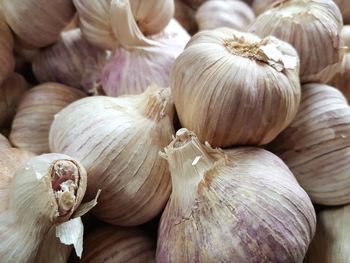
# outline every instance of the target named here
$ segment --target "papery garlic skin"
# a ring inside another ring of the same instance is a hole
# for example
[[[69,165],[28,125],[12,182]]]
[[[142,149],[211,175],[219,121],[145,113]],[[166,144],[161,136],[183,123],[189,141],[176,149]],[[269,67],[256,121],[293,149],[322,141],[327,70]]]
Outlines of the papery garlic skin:
[[[14,44],[13,36],[12,35],[11,31],[6,22],[5,19],[2,8],[0,5],[0,66],[1,64],[0,71],[0,85],[6,80],[14,69],[15,65],[15,61],[12,52]]]
[[[260,15],[251,26],[249,31],[262,37],[273,35],[280,39],[289,43],[298,51],[300,59],[300,78],[302,83],[310,83],[314,82],[327,83],[337,72],[345,50],[339,35],[343,25],[342,17],[339,9],[335,3],[331,0],[286,0],[278,2],[270,9],[266,12]]]
[[[185,50],[176,60],[170,75],[171,87],[175,106],[182,126],[194,131],[202,142],[207,141],[215,147],[228,147],[234,145],[263,145],[273,140],[283,129],[287,127],[297,113],[300,100],[299,67],[299,60],[296,51],[289,45],[273,37],[261,39],[252,34],[239,32],[232,29],[223,28],[209,31],[202,31],[193,36]]]
[[[82,91],[81,91],[71,87],[56,83],[46,83],[37,86],[27,91],[23,96],[17,108],[17,112],[12,123],[11,132],[9,137],[14,146],[39,154],[50,152],[49,143],[49,130],[56,114],[71,103],[86,96]]]
[[[3,0],[4,13],[7,21],[11,28],[22,42],[33,47],[45,47],[57,41],[60,33],[68,23],[74,15],[75,11],[73,4],[71,0],[53,0],[49,1],[45,0]]]
[[[350,103],[350,53],[346,53],[343,58],[342,63],[341,63],[339,72],[328,82],[328,84],[340,90]]]
[[[162,155],[168,160],[172,181],[172,193],[161,219],[158,235],[156,260],[163,263],[170,262],[232,262],[232,258],[236,262],[302,262],[308,246],[315,232],[315,212],[309,197],[298,184],[293,175],[280,159],[267,151],[257,148],[238,148],[225,152],[215,150],[207,145],[202,145],[194,134],[185,129],[181,129]]]
[[[0,149],[2,149],[11,148],[11,144],[10,143],[6,137],[0,133]]]
[[[34,262],[38,248],[42,240],[51,227],[59,223],[67,221],[79,205],[84,195],[86,187],[86,170],[75,160],[66,155],[58,154],[47,154],[32,158],[20,169],[16,172],[11,184],[10,193],[10,204],[8,212],[0,215],[0,251],[1,259],[5,262]],[[69,189],[65,189],[62,185],[70,183]],[[70,208],[61,205],[63,201],[66,205],[69,203]],[[66,195],[70,195],[69,199],[62,197]]]
[[[334,0],[334,1],[338,6],[342,14],[343,20],[344,20],[344,24],[349,24],[350,22],[350,2],[347,0]]]
[[[346,52],[349,53],[350,51],[350,25],[344,25],[341,31],[341,38],[345,46],[347,47]]]
[[[298,114],[288,128],[284,131],[267,148],[276,154],[288,165],[300,184],[308,194],[314,203],[325,205],[338,205],[350,203],[350,109],[344,96],[336,89],[327,85],[317,84],[310,84],[302,86],[302,100]]]
[[[227,27],[235,29],[241,31],[245,31],[251,23],[255,20],[255,16],[252,10],[246,3],[239,1],[213,0],[204,3],[200,6],[196,13],[196,20],[199,26],[199,30],[208,30],[215,29],[221,27]]]
[[[254,0],[252,4],[252,8],[257,16],[263,13],[269,9],[270,9],[273,4],[279,0]]]
[[[42,83],[45,82],[56,82],[80,89],[91,94],[100,82],[100,77],[102,69],[108,58],[107,52],[91,45],[82,37],[80,29],[74,29],[62,33],[59,42],[43,50],[37,55],[35,57],[32,64],[33,71],[38,80]]]
[[[170,177],[166,163],[157,153],[170,142],[173,131],[173,105],[169,89],[150,87],[143,94],[116,98],[104,97],[92,97],[83,99],[73,103],[58,113],[51,127],[49,139],[51,151],[64,153],[79,159],[88,171],[89,181],[87,196],[95,195],[98,189],[102,190],[98,204],[93,211],[98,218],[112,224],[129,226],[145,223],[160,213],[163,208],[170,194]]]

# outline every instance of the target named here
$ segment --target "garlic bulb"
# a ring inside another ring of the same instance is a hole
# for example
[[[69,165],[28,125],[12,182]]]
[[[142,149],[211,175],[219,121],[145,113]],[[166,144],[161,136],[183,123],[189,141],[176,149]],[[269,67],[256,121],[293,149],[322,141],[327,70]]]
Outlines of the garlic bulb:
[[[75,10],[71,0],[53,0],[49,1],[45,0],[3,0],[3,6],[6,19],[11,28],[22,42],[33,47],[45,47],[57,41],[60,33],[69,22],[74,15]]]
[[[168,160],[172,181],[172,193],[161,219],[158,235],[156,262],[233,262],[267,262],[301,262],[315,231],[315,212],[309,197],[298,184],[293,175],[280,159],[267,151],[257,148],[238,148],[225,152],[213,149],[208,145],[202,145],[194,134],[185,129],[180,129],[173,140],[162,155]]]
[[[122,263],[138,263],[142,262],[147,263],[155,263],[155,241],[140,229],[135,227],[133,228],[127,228],[108,226],[104,226],[96,229],[91,233],[87,235],[84,241],[84,252],[81,260],[72,262],[100,262],[111,263],[115,262]]]
[[[46,83],[29,90],[24,95],[18,106],[16,114],[12,124],[11,132],[9,137],[11,142],[15,146],[38,154],[51,152],[50,151],[48,139],[50,127],[54,119],[54,115],[73,102],[84,97],[84,93],[71,87],[56,83]]]
[[[341,31],[341,38],[344,44],[347,48],[346,52],[349,53],[350,51],[350,25],[344,25]]]
[[[305,189],[314,203],[326,205],[338,205],[350,203],[350,134],[350,109],[343,95],[337,90],[329,86],[320,84],[309,84],[302,86],[302,99],[299,111],[296,117],[290,126],[277,137],[269,147],[270,150],[278,155],[288,166],[296,177],[301,186]]]
[[[175,0],[175,12],[174,17],[189,34],[193,34],[197,32],[198,31],[198,27],[197,23],[195,19],[195,10],[180,0]]]
[[[329,208],[320,212],[317,217],[317,229],[316,234],[310,246],[304,262],[307,263],[344,263],[349,261],[350,255],[350,249],[349,245],[350,241],[348,233],[350,229],[349,221],[350,215],[350,205],[341,207]]]
[[[350,2],[347,0],[334,0],[334,2],[338,5],[343,17],[344,23],[345,24],[349,24],[350,22]]]
[[[14,72],[8,79],[7,78],[1,86],[0,84],[0,127],[8,126],[11,122],[15,114],[16,108],[22,96],[28,88],[28,85],[25,79],[20,75]]]
[[[79,159],[87,170],[89,175],[89,183],[86,196],[94,195],[98,189],[102,189],[98,204],[94,210],[95,215],[100,219],[112,224],[129,226],[145,223],[160,213],[163,208],[170,194],[170,177],[165,160],[159,157],[158,152],[170,142],[173,131],[173,107],[169,89],[150,87],[143,94],[113,98],[101,96],[86,98],[73,103],[59,113],[51,126],[49,139],[51,151],[64,153]]]
[[[182,126],[194,131],[202,142],[207,141],[216,147],[226,147],[234,145],[263,145],[273,140],[283,129],[287,127],[297,113],[300,99],[300,87],[298,75],[299,69],[299,60],[296,51],[289,45],[273,37],[261,39],[251,34],[239,32],[232,29],[221,28],[216,30],[199,32],[191,40],[184,51],[177,59],[172,69],[171,76],[171,87],[175,105]]]
[[[33,262],[35,258],[40,243],[52,226],[60,223],[65,224],[79,205],[84,195],[86,187],[86,171],[77,161],[65,155],[59,154],[47,154],[32,158],[26,163],[24,167],[18,170],[13,177],[10,192],[10,206],[8,212],[0,214],[0,250],[1,260],[5,262]]]
[[[12,34],[7,24],[6,24],[4,16],[2,12],[3,12],[0,5],[0,66],[0,85],[9,77],[10,73],[14,70],[15,64],[14,55],[13,57],[12,51],[14,44],[14,42]]]
[[[328,84],[340,90],[350,103],[350,85],[349,87],[350,81],[350,53],[346,53],[343,58],[342,62],[340,66],[340,70],[332,79]]]
[[[344,51],[344,47],[340,38],[340,32],[343,25],[341,13],[335,3],[331,0],[285,0],[277,3],[268,11],[259,16],[251,26],[249,31],[263,37],[272,35],[293,45],[299,53],[300,59],[300,77],[302,83],[319,82],[326,83],[335,75],[338,70],[339,63],[342,59]]]
[[[11,144],[10,143],[5,136],[0,133],[0,149],[11,148]]]
[[[165,0],[161,1],[157,0],[102,0],[91,1],[79,0],[73,0],[78,12],[80,21],[80,27],[87,40],[93,44],[103,49],[114,50],[120,40],[124,41],[128,36],[123,35],[123,30],[128,30],[128,25],[123,23],[120,19],[118,11],[118,6],[127,4],[131,6],[131,11],[135,21],[143,34],[148,35],[152,35],[160,32],[164,29],[171,19],[174,13],[174,0]]]
[[[269,9],[271,8],[272,4],[273,4],[279,0],[254,0],[252,4],[252,8],[255,13],[257,16],[263,13]]]
[[[82,37],[80,28],[61,33],[61,37],[58,43],[43,50],[35,57],[32,65],[34,74],[40,82],[57,82],[81,89],[82,90],[92,93],[94,89],[100,82],[100,75],[103,67],[107,60],[107,54],[105,51],[93,46]]]
[[[0,213],[1,213],[7,210],[9,206],[9,201],[10,193],[9,191],[12,179],[15,173],[20,167],[24,165],[26,161],[35,155],[24,150],[8,147],[6,148],[0,148],[0,164],[1,168],[0,173]]]
[[[227,27],[242,31],[243,31],[255,20],[255,16],[252,10],[246,3],[239,1],[211,0],[213,1],[208,1],[202,4],[197,11],[196,16],[196,20],[199,26],[199,30],[208,30],[217,28],[222,27]]]

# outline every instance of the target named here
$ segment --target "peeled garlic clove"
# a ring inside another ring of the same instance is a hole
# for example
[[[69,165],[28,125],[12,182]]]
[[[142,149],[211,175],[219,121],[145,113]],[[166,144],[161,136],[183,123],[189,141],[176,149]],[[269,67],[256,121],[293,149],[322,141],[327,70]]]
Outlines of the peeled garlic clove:
[[[38,154],[50,152],[49,143],[49,130],[56,114],[72,102],[85,97],[84,93],[71,87],[56,83],[46,83],[35,87],[26,92],[23,97],[18,106],[16,114],[13,121],[10,136],[9,135],[10,140],[15,146]]]
[[[173,140],[162,155],[167,159],[172,178],[172,193],[161,219],[158,235],[157,251],[156,258],[157,262],[232,262],[232,258],[236,262],[302,262],[309,244],[315,232],[315,212],[309,197],[298,184],[293,175],[282,161],[273,154],[258,148],[236,148],[225,153],[219,150],[214,150],[208,145],[201,144],[195,134],[185,129],[180,129]]]
[[[208,30],[217,28],[222,27],[227,27],[242,31],[243,31],[255,20],[255,16],[252,10],[246,3],[239,1],[211,0],[213,1],[208,1],[202,4],[197,11],[196,16],[196,20],[199,26],[199,30]]]
[[[0,66],[1,64],[0,71],[0,85],[9,77],[10,73],[14,70],[15,64],[14,55],[13,57],[12,51],[14,44],[14,42],[12,34],[5,20],[3,13],[3,11],[0,5]]]
[[[327,83],[337,72],[345,50],[340,37],[340,32],[343,25],[341,13],[335,3],[331,0],[312,0],[308,1],[302,0],[286,0],[275,3],[269,11],[262,14],[258,17],[252,25],[249,31],[263,37],[272,35],[291,44],[298,51],[300,59],[300,78],[302,83],[309,83],[314,82]]]
[[[4,127],[10,125],[15,114],[17,105],[28,87],[26,80],[20,75],[16,73],[12,73],[8,79],[7,78],[1,86],[0,84],[0,127]]]
[[[11,148],[11,144],[10,143],[5,136],[0,133],[0,149],[2,149]]]
[[[300,99],[299,68],[299,60],[296,51],[289,45],[273,37],[261,39],[252,34],[239,32],[232,29],[218,29],[210,31],[202,31],[196,34],[188,44],[185,50],[176,60],[171,73],[171,87],[175,105],[182,126],[194,131],[202,142],[207,141],[216,147],[226,147],[234,145],[263,145],[273,140],[283,129],[287,127],[297,113]]]
[[[79,159],[87,169],[89,176],[89,183],[87,193],[88,197],[95,195],[98,189],[102,190],[98,204],[94,210],[95,215],[100,219],[112,224],[129,226],[145,223],[160,213],[163,208],[170,194],[170,179],[166,161],[159,157],[158,152],[170,142],[173,132],[173,106],[169,89],[150,87],[143,94],[116,98],[104,97],[92,97],[83,99],[73,103],[59,113],[51,126],[49,140],[52,152],[61,152]]]
[[[334,0],[334,2],[338,5],[343,17],[344,24],[349,24],[350,22],[350,2],[347,0]]]
[[[41,242],[51,227],[62,222],[68,221],[70,217],[79,205],[84,195],[86,187],[86,170],[75,160],[66,155],[58,154],[47,154],[31,158],[24,166],[15,173],[10,190],[10,206],[8,212],[0,215],[0,253],[1,259],[5,262],[34,262],[35,257]],[[59,205],[63,193],[71,192],[72,206],[68,211]]]
[[[347,48],[346,52],[350,53],[350,25],[344,25],[341,31],[341,38],[344,44]]]
[[[350,109],[343,95],[337,90],[329,86],[320,84],[310,84],[302,86],[302,100],[298,114],[289,127],[276,138],[269,147],[270,150],[278,155],[288,166],[296,177],[298,181],[308,194],[314,203],[326,205],[338,205],[350,203],[350,124]]]
[[[340,66],[340,70],[331,80],[328,84],[340,90],[347,99],[349,103],[350,99],[350,53],[346,53],[343,58],[342,62]]]
[[[327,263],[338,262],[340,263],[349,261],[350,255],[350,251],[349,244],[350,240],[348,235],[349,231],[350,206],[348,206],[329,208],[320,212],[317,217],[317,227],[316,234],[310,246],[304,262],[307,263]]]
[[[174,17],[186,30],[189,34],[193,34],[197,32],[198,31],[198,27],[197,23],[195,19],[195,10],[180,0],[175,0],[175,12]]]
[[[3,0],[3,6],[6,19],[11,28],[22,42],[35,47],[45,47],[57,41],[60,33],[68,23],[74,15],[75,10],[71,0],[56,1],[36,0]]]
[[[138,228],[126,228],[110,226],[104,226],[96,229],[92,232],[88,234],[84,240],[84,252],[81,260],[72,262],[107,262],[130,263],[146,262],[148,263],[155,262],[155,241],[143,231]]]
[[[263,13],[269,9],[271,8],[272,4],[273,4],[279,0],[254,0],[252,3],[252,8],[255,13],[257,16]]]
[[[107,54],[105,51],[95,47],[89,43],[82,37],[80,28],[61,33],[60,41],[54,45],[43,50],[35,57],[32,65],[34,74],[40,82],[57,82],[81,89],[86,92],[92,92],[99,83],[102,69],[107,60]]]

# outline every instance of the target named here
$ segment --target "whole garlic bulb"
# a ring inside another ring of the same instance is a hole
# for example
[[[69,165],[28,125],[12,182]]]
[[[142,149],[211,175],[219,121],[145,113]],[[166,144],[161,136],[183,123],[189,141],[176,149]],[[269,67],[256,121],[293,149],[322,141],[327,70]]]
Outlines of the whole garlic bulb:
[[[260,15],[251,26],[249,31],[263,37],[272,35],[293,45],[299,53],[300,61],[300,78],[302,83],[306,83],[317,82],[326,83],[335,75],[339,68],[339,63],[342,59],[344,51],[344,47],[340,38],[340,32],[343,26],[342,17],[338,7],[332,0],[285,0],[277,3],[268,11]]]
[[[314,203],[326,205],[338,205],[350,203],[350,134],[350,109],[343,95],[336,89],[326,85],[320,84],[309,84],[302,86],[302,99],[299,111],[296,117],[288,128],[284,131],[269,145],[269,149],[280,157],[288,166],[296,177],[298,181],[308,194]]]
[[[3,0],[4,13],[7,21],[11,28],[22,42],[33,47],[45,47],[57,41],[59,37],[60,33],[73,17],[75,12],[73,4],[71,0],[53,0],[49,1],[45,0]]]
[[[143,231],[137,227],[131,228],[126,228],[110,226],[104,226],[96,229],[92,232],[88,234],[84,240],[84,252],[81,260],[72,262],[103,262],[110,263],[114,262],[123,263],[138,263],[142,262],[147,263],[155,263],[155,241]]]
[[[169,22],[173,16],[174,12],[174,0],[146,0],[99,0],[93,1],[77,0],[73,0],[78,12],[80,21],[80,27],[87,40],[93,44],[103,49],[114,50],[118,43],[126,37],[122,34],[120,34],[120,28],[127,30],[128,25],[124,24],[120,25],[123,21],[119,21],[120,17],[114,8],[119,5],[130,4],[135,21],[143,34],[148,35],[152,35],[161,32]]]
[[[92,45],[83,38],[80,29],[74,29],[62,33],[59,42],[52,46],[48,47],[35,56],[32,65],[33,71],[38,80],[42,83],[45,82],[56,82],[80,89],[86,92],[92,93],[94,89],[100,82],[100,75],[103,67],[106,62],[108,57],[106,52]]]
[[[252,8],[255,13],[257,16],[263,13],[269,9],[274,3],[278,1],[279,0],[254,0],[252,3]]]
[[[0,5],[0,66],[0,85],[8,78],[11,73],[14,69],[15,65],[15,62],[14,57],[12,53],[14,42],[12,34],[5,20],[3,13],[2,14],[3,11]]]
[[[223,28],[210,31],[202,31],[196,34],[188,44],[185,50],[176,60],[171,73],[171,87],[175,106],[182,126],[194,131],[202,142],[207,141],[216,147],[226,147],[234,145],[262,145],[270,142],[291,122],[297,112],[300,100],[299,67],[299,61],[297,53],[290,45],[272,37],[261,39],[252,34],[239,32],[232,29]]]
[[[9,138],[14,146],[39,154],[50,152],[49,143],[49,130],[56,114],[71,103],[86,96],[85,94],[79,90],[57,83],[45,83],[28,90],[23,96],[17,108],[17,112],[14,118]]]
[[[342,63],[341,63],[339,72],[327,83],[332,86],[333,86],[341,91],[346,98],[347,98],[348,102],[350,102],[350,53],[346,53],[343,58]]]
[[[255,16],[252,10],[246,3],[240,1],[212,0],[204,3],[200,6],[196,13],[196,20],[199,26],[199,30],[208,30],[217,28],[222,27],[227,27],[235,29],[241,31],[245,31],[251,23],[255,20]]]
[[[59,154],[48,154],[34,157],[27,162],[24,167],[18,170],[13,177],[10,192],[10,204],[8,212],[0,214],[0,250],[1,260],[5,262],[33,262],[40,244],[45,235],[52,226],[66,223],[77,208],[82,200],[86,187],[86,171],[77,161],[65,155]]]
[[[169,89],[151,87],[141,94],[114,98],[101,96],[86,98],[73,103],[59,113],[51,126],[49,139],[51,151],[64,153],[79,159],[87,170],[89,177],[89,183],[86,196],[94,195],[98,188],[102,190],[98,205],[93,211],[98,218],[111,224],[128,226],[145,223],[160,213],[163,208],[170,194],[170,178],[166,161],[159,157],[158,152],[170,142],[173,132],[173,106]]]
[[[11,144],[10,143],[6,137],[0,133],[0,149],[11,148]]]
[[[12,73],[9,78],[4,81],[2,85],[0,85],[0,127],[4,127],[10,125],[15,114],[17,105],[28,87],[26,80],[20,75],[16,73]]]
[[[315,236],[310,246],[304,262],[307,263],[335,263],[337,262],[342,263],[348,262],[350,255],[350,249],[348,245],[350,241],[348,233],[350,229],[349,221],[350,213],[350,205],[341,207],[329,208],[320,212],[317,216],[317,228]]]
[[[236,262],[302,262],[309,244],[314,234],[316,225],[314,208],[308,196],[298,184],[293,175],[280,159],[267,151],[257,148],[238,148],[225,152],[213,149],[208,145],[202,145],[194,134],[185,129],[181,129],[176,133],[176,137],[165,150],[164,156],[168,162],[172,180],[172,193],[161,219],[158,235],[156,260],[163,263],[170,262],[232,262],[232,258]]]
[[[350,2],[347,0],[334,0],[334,2],[338,5],[343,17],[344,23],[345,24],[349,24],[350,22]]]

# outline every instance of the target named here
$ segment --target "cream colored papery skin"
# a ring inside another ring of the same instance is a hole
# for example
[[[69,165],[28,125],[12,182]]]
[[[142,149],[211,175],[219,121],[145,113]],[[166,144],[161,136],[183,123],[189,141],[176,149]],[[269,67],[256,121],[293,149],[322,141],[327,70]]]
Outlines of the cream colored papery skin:
[[[94,210],[96,216],[103,221],[119,225],[137,225],[148,221],[157,215],[163,209],[170,194],[170,179],[166,161],[159,157],[158,152],[170,142],[173,133],[172,116],[172,102],[167,98],[161,102],[155,103],[154,111],[149,118],[143,110],[143,105],[151,95],[161,91],[161,87],[154,93],[149,90],[140,95],[116,98],[102,97],[93,97],[80,100],[70,105],[58,114],[50,129],[50,147],[52,151],[68,154],[79,159],[87,170],[89,175],[89,183],[86,197],[93,198],[98,188],[102,190],[98,203]]]
[[[284,163],[274,155],[264,150],[256,148],[238,148],[226,152],[228,159],[223,156],[217,158],[197,142],[177,148],[170,147],[164,151],[169,163],[172,180],[172,193],[161,219],[158,235],[158,239],[156,260],[163,263],[172,262],[233,262],[266,262],[302,262],[308,246],[315,232],[315,212],[309,197],[297,183],[294,177]],[[196,156],[201,156],[197,164],[192,164]]]
[[[299,111],[296,117],[289,127],[278,136],[267,148],[277,154],[288,166],[296,177],[301,186],[305,189],[314,203],[326,205],[338,205],[350,203],[350,174],[349,170],[350,150],[350,109],[343,95],[337,90],[329,86],[318,84],[310,84],[302,86],[302,99]]]
[[[260,15],[251,26],[249,31],[263,37],[273,35],[280,39],[289,43],[298,51],[300,59],[300,78],[302,83],[317,83],[315,82],[327,83],[336,73],[339,69],[339,63],[342,59],[344,51],[342,42],[340,40],[340,34],[343,24],[341,13],[335,3],[329,0],[306,1],[300,0],[288,0],[281,4]],[[288,11],[284,6],[295,5],[302,3],[306,6],[303,11],[303,14],[294,14],[287,16]]]
[[[349,53],[350,51],[350,25],[344,25],[341,31],[341,38],[344,44],[347,48],[346,52]]]
[[[207,141],[215,147],[227,147],[235,145],[262,145],[270,142],[291,122],[297,112],[300,99],[300,87],[298,75],[298,64],[295,69],[286,69],[280,72],[265,63],[258,62],[253,59],[243,57],[232,54],[223,44],[224,40],[243,36],[250,41],[260,41],[257,37],[250,34],[241,33],[230,29],[218,29],[210,31],[203,31],[195,35],[189,42],[185,50],[176,60],[171,72],[170,79],[174,103],[182,126],[194,131],[202,142]],[[286,44],[279,42],[279,47],[284,53],[297,59],[297,55],[293,48]]]

